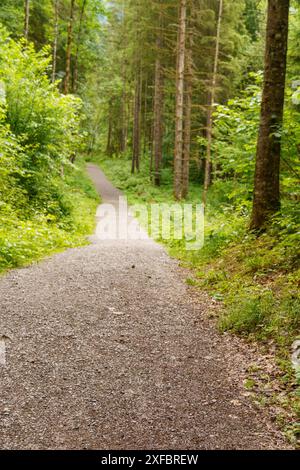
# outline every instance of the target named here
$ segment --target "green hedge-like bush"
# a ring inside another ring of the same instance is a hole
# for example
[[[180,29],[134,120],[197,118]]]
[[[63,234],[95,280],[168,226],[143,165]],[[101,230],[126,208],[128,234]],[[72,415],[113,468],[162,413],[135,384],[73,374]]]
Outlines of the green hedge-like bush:
[[[97,197],[89,180],[85,177],[82,165],[76,168],[71,162],[71,158],[79,153],[83,136],[80,130],[82,100],[71,95],[65,96],[60,93],[57,84],[52,84],[49,79],[49,66],[51,59],[48,49],[36,52],[31,44],[11,40],[5,30],[0,27],[0,271],[7,268],[24,265],[29,261],[56,250],[85,242],[85,234],[92,232],[94,213]]]

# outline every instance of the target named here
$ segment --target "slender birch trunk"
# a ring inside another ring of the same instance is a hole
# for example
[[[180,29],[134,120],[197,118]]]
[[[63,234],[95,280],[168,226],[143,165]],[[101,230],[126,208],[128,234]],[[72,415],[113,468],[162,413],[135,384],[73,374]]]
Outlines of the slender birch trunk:
[[[205,167],[205,176],[203,196],[203,203],[204,207],[206,206],[208,189],[211,183],[211,153],[212,143],[213,121],[213,113],[216,94],[217,81],[217,77],[219,61],[220,42],[223,11],[223,0],[219,0],[219,8],[217,25],[216,44],[214,60],[213,73],[211,87],[209,94],[209,100],[207,118],[207,149]]]
[[[112,156],[112,144],[113,124],[113,115],[112,113],[113,101],[114,100],[110,99],[109,104],[108,124],[107,144],[106,149],[106,155],[108,156]]]
[[[184,138],[183,147],[182,177],[182,197],[185,198],[187,197],[189,188],[189,178],[190,160],[191,138],[192,105],[193,82],[192,59],[192,33],[190,30],[188,40],[189,45],[186,54],[186,86],[185,109]]]
[[[76,50],[74,64],[74,73],[72,87],[73,93],[76,93],[78,86],[78,67],[79,55],[81,36],[82,36],[83,22],[85,11],[87,4],[87,0],[83,0],[81,11],[80,10],[79,28],[78,32]]]
[[[71,73],[71,59],[73,40],[73,32],[74,18],[75,4],[75,0],[71,0],[70,12],[70,16],[68,28],[67,40],[66,61],[66,72],[64,84],[64,94],[68,94],[70,89]]]
[[[123,70],[122,74],[123,80],[122,94],[121,115],[122,113],[121,120],[122,121],[120,149],[121,153],[125,152],[127,148],[127,134],[128,130],[127,119],[127,86],[126,65],[124,61],[123,66]]]
[[[52,83],[54,83],[56,79],[57,56],[58,39],[59,31],[59,0],[55,0],[54,5],[54,32],[53,47],[53,51],[52,72]]]
[[[137,74],[136,79],[135,91],[134,112],[134,116],[133,139],[133,144],[132,167],[132,173],[135,173],[135,171],[139,171],[140,167],[140,127],[141,121],[140,117],[141,107],[141,65],[139,65]]]
[[[183,128],[184,106],[184,79],[185,63],[186,41],[186,27],[187,5],[186,0],[180,0],[179,17],[178,49],[177,66],[176,95],[176,107],[175,140],[174,169],[174,195],[175,199],[180,200],[182,197],[182,171],[183,149]]]
[[[30,0],[25,0],[24,9],[24,14],[25,12],[24,19],[24,36],[27,41],[28,39],[29,33],[29,29],[30,11]]]
[[[159,30],[156,43],[157,49],[157,56],[155,66],[155,80],[154,103],[153,133],[153,152],[155,172],[154,173],[154,184],[159,187],[161,183],[161,172],[163,144],[163,115],[164,83],[164,79],[161,59],[163,43],[162,30],[162,12],[160,9],[159,22]]]

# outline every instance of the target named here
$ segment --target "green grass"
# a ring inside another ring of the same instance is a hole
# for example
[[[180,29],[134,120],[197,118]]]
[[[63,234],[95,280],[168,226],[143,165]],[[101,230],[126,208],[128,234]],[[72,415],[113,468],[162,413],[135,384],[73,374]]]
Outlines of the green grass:
[[[76,164],[76,170],[67,168],[64,178],[58,178],[53,181],[59,203],[63,210],[57,215],[50,203],[43,211],[37,210],[32,207],[24,207],[24,210],[17,210],[8,204],[0,206],[0,273],[12,268],[25,266],[36,260],[64,249],[87,244],[87,236],[93,232],[95,221],[95,213],[99,198],[91,182],[85,172],[85,162],[80,158]]]
[[[284,422],[288,427],[289,437],[296,439],[298,424],[295,424],[295,414],[300,419],[299,380],[297,388],[297,380],[291,366],[291,345],[300,334],[300,305],[299,288],[300,282],[299,259],[299,220],[295,215],[295,206],[284,201],[282,216],[274,221],[272,228],[266,233],[258,238],[247,231],[251,202],[245,198],[246,191],[237,182],[225,181],[214,184],[209,193],[205,225],[205,246],[200,250],[187,252],[184,241],[172,240],[161,240],[167,247],[171,255],[181,260],[182,264],[192,270],[193,275],[187,279],[187,283],[206,290],[220,305],[218,324],[220,331],[228,331],[242,336],[247,340],[258,342],[268,351],[275,352],[281,372],[279,380],[282,385],[286,399],[285,408],[293,411]],[[160,188],[155,187],[150,183],[148,162],[142,162],[141,173],[131,176],[130,161],[123,158],[107,159],[98,157],[93,160],[99,164],[110,180],[127,195],[129,204],[162,202],[173,203],[172,176],[172,169],[165,169],[162,174],[162,184]],[[191,183],[190,192],[186,202],[195,204],[201,202],[201,189],[198,184]]]

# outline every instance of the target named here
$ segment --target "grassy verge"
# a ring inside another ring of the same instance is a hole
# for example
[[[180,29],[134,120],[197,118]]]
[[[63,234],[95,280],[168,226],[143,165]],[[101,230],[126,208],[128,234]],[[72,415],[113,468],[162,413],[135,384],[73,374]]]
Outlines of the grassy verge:
[[[66,169],[64,178],[58,178],[51,181],[52,198],[49,204],[45,200],[45,210],[35,209],[33,204],[28,207],[15,209],[8,204],[0,206],[0,273],[9,269],[25,266],[43,257],[67,248],[83,245],[87,243],[87,236],[93,232],[95,221],[95,212],[99,200],[91,182],[85,172],[85,162],[81,159],[76,162],[76,169]],[[53,193],[55,193],[56,204],[55,211],[53,208]]]
[[[192,269],[193,275],[187,282],[206,290],[219,305],[218,326],[221,331],[230,331],[241,336],[246,340],[258,343],[265,351],[275,356],[278,367],[267,372],[264,368],[252,365],[249,369],[249,379],[245,385],[249,392],[261,396],[260,402],[269,404],[275,411],[275,418],[286,430],[294,444],[300,436],[300,377],[296,375],[291,363],[291,347],[300,334],[300,306],[299,287],[300,281],[299,258],[299,224],[294,215],[295,207],[290,207],[286,204],[281,218],[275,221],[269,232],[258,238],[248,232],[247,227],[251,202],[243,199],[243,189],[236,183],[226,181],[214,185],[210,191],[206,216],[205,245],[203,249],[196,251],[186,251],[184,242],[172,239],[164,241],[171,255],[178,258],[186,266]],[[94,158],[95,162],[99,163],[106,174],[115,185],[126,193],[130,204],[160,202],[173,203],[171,170],[164,170],[160,189],[153,187],[149,180],[148,164],[143,164],[139,175],[130,175],[130,161],[122,159],[108,159]],[[190,192],[187,202],[194,204],[202,200],[199,185],[191,184]]]

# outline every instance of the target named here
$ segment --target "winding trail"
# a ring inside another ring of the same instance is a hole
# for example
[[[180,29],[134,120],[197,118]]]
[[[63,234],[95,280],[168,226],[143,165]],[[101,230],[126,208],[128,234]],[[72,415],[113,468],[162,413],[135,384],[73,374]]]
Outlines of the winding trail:
[[[252,407],[236,378],[240,372],[239,351],[234,341],[218,334],[203,314],[205,301],[197,298],[192,289],[185,285],[178,264],[169,258],[163,248],[149,239],[141,241],[100,241],[95,238],[90,246],[69,250],[27,268],[13,271],[0,279],[0,339],[6,348],[6,366],[0,364],[0,449],[271,449],[288,447],[281,435],[261,412]],[[90,164],[88,170],[104,200],[114,202],[120,194],[106,179],[100,169]]]

